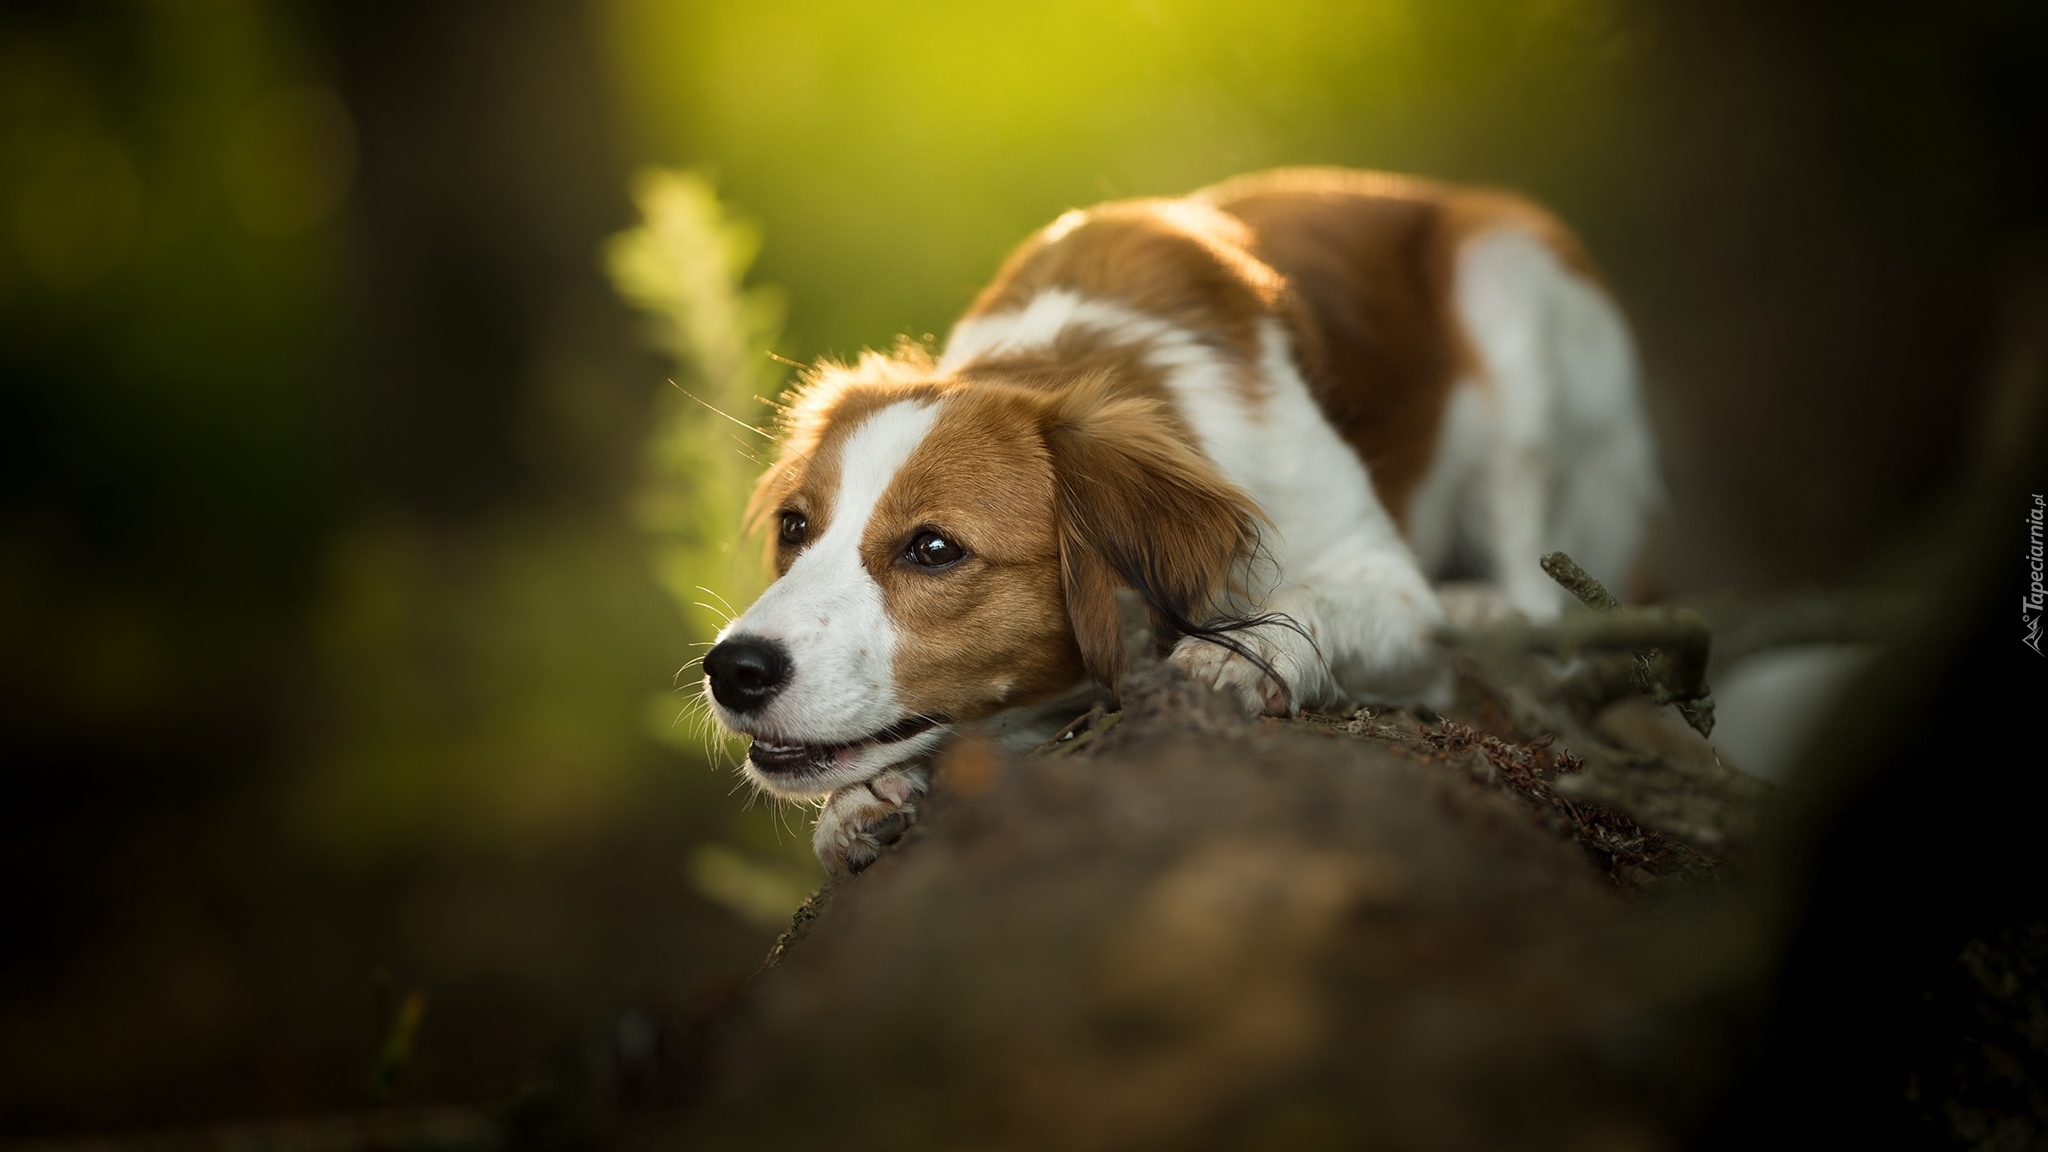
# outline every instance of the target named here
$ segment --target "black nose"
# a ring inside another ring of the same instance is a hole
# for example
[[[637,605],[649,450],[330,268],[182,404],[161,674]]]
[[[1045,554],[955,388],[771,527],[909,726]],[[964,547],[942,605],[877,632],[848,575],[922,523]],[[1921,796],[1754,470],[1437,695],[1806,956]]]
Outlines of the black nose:
[[[755,637],[734,637],[716,645],[705,657],[703,664],[713,694],[719,704],[737,713],[750,713],[764,706],[779,692],[789,678],[790,662],[787,651],[779,641]]]

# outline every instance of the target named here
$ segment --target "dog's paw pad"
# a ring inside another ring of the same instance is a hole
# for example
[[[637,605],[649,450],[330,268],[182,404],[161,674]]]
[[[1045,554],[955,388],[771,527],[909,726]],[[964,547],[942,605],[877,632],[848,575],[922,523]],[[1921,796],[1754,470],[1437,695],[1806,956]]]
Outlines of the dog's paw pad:
[[[862,830],[865,836],[881,846],[891,845],[901,839],[911,826],[913,818],[907,811],[898,810],[887,814],[867,825]]]
[[[1198,637],[1183,637],[1168,658],[1194,682],[1217,689],[1237,700],[1249,715],[1293,716],[1298,711],[1289,673],[1295,663],[1291,657],[1247,636],[1248,647],[1270,666],[1271,672],[1236,651]]]
[[[885,849],[901,840],[917,821],[916,798],[923,792],[923,780],[909,772],[889,771],[876,779],[837,790],[829,797],[821,811],[813,835],[813,849],[828,871],[836,875],[858,874],[874,862]]]

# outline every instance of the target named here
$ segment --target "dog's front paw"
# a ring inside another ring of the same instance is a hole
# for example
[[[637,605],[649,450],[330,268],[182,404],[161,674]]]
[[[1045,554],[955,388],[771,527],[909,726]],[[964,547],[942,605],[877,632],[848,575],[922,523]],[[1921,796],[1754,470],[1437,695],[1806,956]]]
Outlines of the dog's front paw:
[[[1228,634],[1245,653],[1197,636],[1183,637],[1167,658],[1196,683],[1218,689],[1237,700],[1250,715],[1294,716],[1313,693],[1311,680],[1321,669],[1321,663],[1308,639],[1280,626],[1265,626]],[[1255,654],[1265,667],[1244,655]]]
[[[907,832],[917,819],[916,802],[926,790],[926,776],[920,768],[892,768],[865,782],[838,789],[827,798],[814,828],[813,849],[828,871],[837,877],[861,872]]]

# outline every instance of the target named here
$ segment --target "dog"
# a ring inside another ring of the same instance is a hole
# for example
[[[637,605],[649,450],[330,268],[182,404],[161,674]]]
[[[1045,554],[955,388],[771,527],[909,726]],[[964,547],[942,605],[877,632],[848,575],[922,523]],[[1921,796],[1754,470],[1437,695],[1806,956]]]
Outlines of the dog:
[[[813,845],[831,872],[859,871],[914,820],[930,756],[948,733],[970,727],[1014,746],[1038,742],[1116,684],[1126,662],[1114,591],[1127,586],[1144,596],[1166,659],[1258,714],[1285,715],[1370,701],[1443,701],[1450,675],[1435,640],[1446,619],[1432,578],[1479,575],[1504,607],[1541,620],[1563,606],[1538,557],[1561,548],[1610,585],[1630,574],[1660,492],[1630,328],[1581,245],[1551,213],[1512,193],[1346,169],[1289,169],[1242,176],[1177,199],[1126,199],[1064,214],[1021,244],[960,320],[937,357],[914,343],[809,370],[783,413],[780,454],[757,486],[748,517],[768,532],[776,581],[723,631],[702,665],[714,719],[753,741],[743,770],[759,788],[783,797],[824,797]]]

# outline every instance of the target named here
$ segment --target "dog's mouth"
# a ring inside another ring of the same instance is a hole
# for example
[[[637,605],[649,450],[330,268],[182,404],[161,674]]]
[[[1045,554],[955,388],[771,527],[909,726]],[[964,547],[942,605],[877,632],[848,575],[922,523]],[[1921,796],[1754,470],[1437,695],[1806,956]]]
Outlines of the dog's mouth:
[[[769,775],[791,775],[829,767],[843,756],[870,747],[902,742],[924,733],[943,723],[945,719],[919,716],[909,718],[860,740],[837,744],[779,744],[758,735],[753,739],[748,758],[756,770]]]

